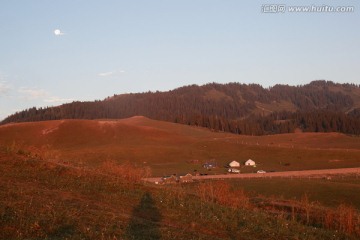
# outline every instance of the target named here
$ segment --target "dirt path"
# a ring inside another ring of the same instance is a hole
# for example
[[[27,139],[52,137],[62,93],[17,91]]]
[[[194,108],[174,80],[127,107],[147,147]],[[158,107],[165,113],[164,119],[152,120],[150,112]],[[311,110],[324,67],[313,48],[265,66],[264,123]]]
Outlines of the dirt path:
[[[236,179],[257,178],[264,178],[281,177],[292,178],[290,177],[305,178],[309,177],[313,178],[315,177],[317,178],[326,177],[330,175],[357,174],[360,174],[360,168],[342,168],[340,169],[330,169],[314,170],[292,171],[281,172],[259,173],[255,173],[233,174],[209,175],[203,176],[193,176],[194,181],[195,180],[218,179]],[[161,178],[144,178],[143,180],[147,182],[151,182],[153,183],[161,181]]]

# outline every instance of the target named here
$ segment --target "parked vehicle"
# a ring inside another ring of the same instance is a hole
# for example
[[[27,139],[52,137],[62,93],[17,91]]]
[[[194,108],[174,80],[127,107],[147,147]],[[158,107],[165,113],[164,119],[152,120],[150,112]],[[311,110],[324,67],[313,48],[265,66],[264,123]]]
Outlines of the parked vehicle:
[[[228,171],[230,173],[240,173],[240,170],[238,169],[233,168],[229,168]]]
[[[266,173],[266,171],[262,170],[258,170],[257,173]]]

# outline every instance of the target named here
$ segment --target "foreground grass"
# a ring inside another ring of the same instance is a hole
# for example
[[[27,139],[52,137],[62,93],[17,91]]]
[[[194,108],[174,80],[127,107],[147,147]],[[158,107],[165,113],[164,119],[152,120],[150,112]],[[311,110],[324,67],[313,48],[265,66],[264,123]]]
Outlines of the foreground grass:
[[[325,178],[280,178],[248,179],[234,179],[229,181],[234,188],[238,188],[245,189],[253,197],[261,195],[268,198],[295,200],[300,200],[306,194],[310,201],[317,202],[328,207],[336,207],[342,204],[352,205],[360,211],[360,176],[356,175],[342,175],[338,176],[333,176],[329,179]]]
[[[39,160],[35,157],[20,152],[16,153],[8,153],[5,148],[0,148],[0,239],[7,239],[356,239],[356,235],[349,235],[298,221],[292,221],[281,215],[267,212],[253,206],[244,192],[231,190],[228,185],[216,185],[206,184],[194,185],[192,189],[181,185],[156,187],[149,185],[144,185],[115,174],[114,171],[93,171],[56,165]]]

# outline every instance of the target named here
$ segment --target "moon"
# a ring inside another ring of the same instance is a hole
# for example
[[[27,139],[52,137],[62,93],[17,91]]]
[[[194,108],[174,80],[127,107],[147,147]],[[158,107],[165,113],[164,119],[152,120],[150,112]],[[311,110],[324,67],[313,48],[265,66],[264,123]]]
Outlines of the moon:
[[[55,29],[54,32],[55,35],[58,36],[63,35],[63,34],[60,29]]]

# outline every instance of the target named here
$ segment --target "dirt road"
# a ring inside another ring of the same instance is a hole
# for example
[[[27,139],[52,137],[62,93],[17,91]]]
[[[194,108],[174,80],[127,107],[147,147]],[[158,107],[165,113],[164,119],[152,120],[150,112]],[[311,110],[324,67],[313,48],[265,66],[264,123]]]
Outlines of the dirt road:
[[[343,168],[341,169],[331,169],[313,170],[293,171],[279,172],[259,173],[255,173],[233,174],[211,175],[199,176],[193,176],[194,181],[195,180],[218,179],[232,179],[237,178],[235,179],[254,178],[264,178],[281,177],[285,177],[289,178],[293,177],[300,178],[305,178],[309,177],[314,178],[327,177],[332,175],[355,174],[360,175],[360,168]],[[155,183],[161,181],[161,178],[145,178],[142,180],[149,182]]]

